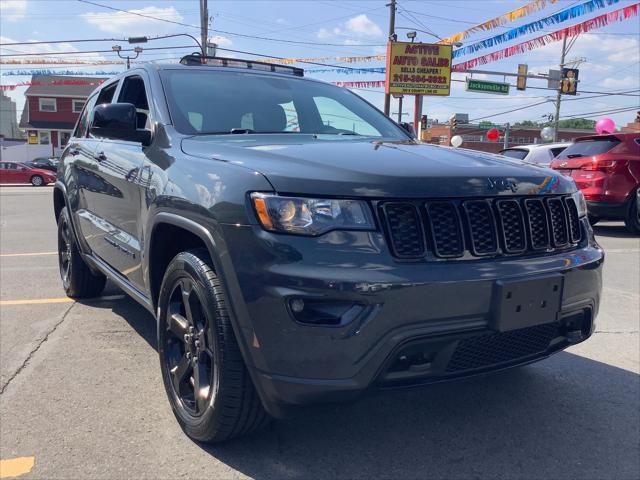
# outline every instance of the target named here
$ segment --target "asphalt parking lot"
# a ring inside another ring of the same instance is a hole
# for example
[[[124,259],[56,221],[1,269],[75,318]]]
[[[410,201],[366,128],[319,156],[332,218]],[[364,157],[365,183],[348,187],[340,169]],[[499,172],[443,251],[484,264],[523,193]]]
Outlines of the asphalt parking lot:
[[[188,439],[175,422],[162,386],[157,356],[153,317],[111,285],[100,298],[75,303],[65,298],[59,279],[56,251],[56,229],[52,212],[51,187],[4,187],[0,187],[0,458],[13,467],[31,470],[21,478],[386,478],[532,478],[640,479],[640,339],[640,239],[627,234],[622,223],[606,223],[596,228],[597,238],[606,251],[603,299],[594,337],[540,363],[496,375],[389,394],[369,396],[354,404],[323,407],[298,418],[274,423],[266,431],[219,446],[202,446]]]

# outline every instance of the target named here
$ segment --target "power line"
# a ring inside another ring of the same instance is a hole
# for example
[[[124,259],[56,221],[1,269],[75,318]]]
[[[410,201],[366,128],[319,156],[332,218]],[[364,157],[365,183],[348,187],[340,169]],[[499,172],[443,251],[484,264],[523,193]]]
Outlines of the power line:
[[[259,40],[279,42],[291,44],[318,46],[333,46],[354,48],[352,45],[338,44],[334,43],[314,42],[297,41],[289,39],[281,39],[245,34],[223,30],[215,29],[210,29],[210,31],[238,37],[247,38],[259,39]],[[143,14],[101,4],[87,0],[76,0],[80,2],[116,11],[151,19],[193,28],[200,30],[200,26],[193,25]],[[385,46],[385,44],[361,44],[357,47],[374,47]]]

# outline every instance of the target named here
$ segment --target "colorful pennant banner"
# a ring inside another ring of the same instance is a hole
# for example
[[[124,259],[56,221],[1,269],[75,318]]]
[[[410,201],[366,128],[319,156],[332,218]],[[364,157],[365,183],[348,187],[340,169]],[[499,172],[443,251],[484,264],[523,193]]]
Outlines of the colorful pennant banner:
[[[617,3],[621,0],[590,0],[585,3],[571,7],[544,18],[535,21],[512,29],[498,35],[472,43],[464,47],[453,51],[453,59],[468,54],[477,52],[479,50],[493,47],[503,43],[514,40],[521,36],[533,33],[552,25],[559,24]]]
[[[349,88],[376,88],[385,86],[385,80],[376,80],[374,81],[354,81],[334,82],[332,83],[338,86]]]
[[[14,90],[19,87],[30,86],[51,86],[74,85],[99,86],[104,80],[92,80],[66,79],[64,80],[54,80],[49,82],[33,81],[29,81],[21,82],[14,84],[10,84],[0,85],[0,90],[5,91],[10,90],[8,91]]]
[[[640,3],[636,4],[606,13],[583,22],[527,41],[519,44],[514,45],[498,51],[460,63],[453,65],[452,71],[462,71],[473,69],[479,65],[482,65],[529,51],[543,46],[553,42],[561,41],[564,37],[571,38],[598,28],[601,28],[618,21],[624,21],[637,16]]]
[[[305,69],[305,73],[337,73],[350,75],[355,74],[386,73],[386,67],[375,67],[371,68],[331,68],[309,69]]]
[[[34,69],[30,70],[18,69],[20,70],[0,71],[0,76],[22,76],[45,75],[72,76],[113,76],[123,72],[121,71],[107,71],[103,70],[95,71],[66,70],[56,71],[48,69]]]
[[[485,31],[490,30],[502,25],[533,13],[543,9],[547,6],[547,3],[556,3],[557,0],[534,0],[528,4],[506,13],[487,21],[455,34],[441,40],[439,43],[453,43],[462,40],[477,31],[483,30]]]

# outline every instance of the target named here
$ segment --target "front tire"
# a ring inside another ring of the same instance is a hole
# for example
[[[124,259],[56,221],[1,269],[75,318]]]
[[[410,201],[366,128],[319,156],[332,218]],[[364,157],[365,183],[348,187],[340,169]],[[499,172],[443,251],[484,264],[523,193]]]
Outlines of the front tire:
[[[39,175],[33,175],[30,180],[30,183],[34,186],[38,187],[39,186],[43,186],[45,183],[43,178]]]
[[[638,189],[635,194],[630,200],[627,217],[625,219],[625,223],[627,230],[634,234],[640,234],[640,189]]]
[[[65,206],[61,211],[58,220],[58,256],[60,273],[64,289],[68,297],[79,298],[94,297],[101,293],[104,288],[106,281],[106,277],[101,274],[92,272],[84,261],[79,250],[73,233],[68,211]]]
[[[196,249],[178,254],[171,262],[165,273],[159,297],[158,346],[163,382],[175,416],[187,435],[197,441],[210,442],[220,442],[246,434],[265,425],[270,418],[263,407],[245,365],[236,340],[228,314],[221,281],[213,271],[208,253],[203,249]]]

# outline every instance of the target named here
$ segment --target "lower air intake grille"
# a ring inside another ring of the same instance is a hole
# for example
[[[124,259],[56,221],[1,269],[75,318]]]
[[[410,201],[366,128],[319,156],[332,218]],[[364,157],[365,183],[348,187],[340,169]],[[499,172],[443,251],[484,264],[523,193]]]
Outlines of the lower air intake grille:
[[[458,344],[454,353],[447,366],[446,371],[452,373],[482,368],[509,362],[537,354],[542,354],[547,350],[552,339],[559,336],[559,329],[557,324],[546,324],[507,332],[487,334],[462,340]]]

